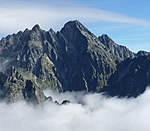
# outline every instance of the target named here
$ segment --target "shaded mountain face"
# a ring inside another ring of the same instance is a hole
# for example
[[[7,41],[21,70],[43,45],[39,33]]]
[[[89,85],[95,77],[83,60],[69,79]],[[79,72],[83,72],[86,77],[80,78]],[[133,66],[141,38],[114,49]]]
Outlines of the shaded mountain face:
[[[111,54],[115,55],[119,60],[124,60],[128,58],[134,58],[135,54],[128,49],[127,47],[120,45],[116,44],[110,37],[109,39],[109,36],[105,34],[101,35],[103,36],[98,37],[98,38],[102,44],[103,44],[107,47]]]
[[[109,85],[108,81],[111,81],[110,78],[112,79],[112,75],[118,71],[120,63],[128,58],[132,59],[137,56],[126,48],[126,47],[118,45],[106,35],[102,35],[99,39],[78,21],[70,21],[64,25],[61,31],[55,32],[51,29],[49,31],[45,31],[40,28],[39,25],[35,25],[31,30],[26,29],[25,31],[21,31],[16,34],[10,35],[0,41],[0,83],[0,94],[1,98],[7,99],[8,102],[13,102],[18,100],[23,99],[27,101],[33,101],[36,103],[41,103],[47,99],[44,95],[43,90],[47,88],[57,91],[78,91],[85,90],[88,92],[90,91],[99,92]],[[122,68],[123,71],[126,68]],[[117,77],[115,75],[114,79]],[[130,72],[130,70],[126,70]]]
[[[133,59],[128,59],[124,61],[118,65],[117,70],[111,77],[109,80],[108,85],[106,88],[103,88],[103,91],[106,92],[112,96],[129,97],[136,97],[144,92],[147,86],[150,85],[150,55],[143,55],[145,56],[140,56],[136,57]]]
[[[62,79],[64,79],[65,84],[64,89],[67,90],[73,90],[77,91],[81,90],[94,91],[99,91],[103,86],[107,84],[107,81],[109,77],[114,71],[116,67],[115,58],[114,56],[109,53],[106,49],[106,47],[102,45],[96,36],[95,36],[86,28],[78,21],[73,21],[66,23],[62,30],[60,32],[65,41],[65,47],[66,51],[65,56],[66,56],[64,60],[65,60],[63,67],[61,70],[62,72],[59,74],[64,74]]]

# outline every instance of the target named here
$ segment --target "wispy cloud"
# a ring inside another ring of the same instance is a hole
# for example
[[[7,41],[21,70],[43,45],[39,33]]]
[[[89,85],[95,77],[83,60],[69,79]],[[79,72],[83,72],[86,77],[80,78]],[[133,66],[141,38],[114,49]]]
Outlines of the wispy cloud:
[[[26,27],[31,28],[34,24],[39,23],[43,29],[48,29],[52,27],[57,30],[61,28],[63,23],[69,20],[74,19],[78,19],[84,22],[89,23],[100,22],[102,21],[107,22],[124,23],[133,25],[144,26],[150,26],[150,22],[146,20],[136,18],[113,12],[105,10],[89,8],[90,7],[84,7],[76,5],[69,3],[68,6],[63,5],[62,7],[60,4],[57,7],[56,4],[49,4],[45,5],[43,4],[39,5],[33,2],[31,3],[23,1],[16,1],[9,3],[5,4],[5,3],[1,4],[0,9],[1,14],[0,15],[1,20],[0,21],[0,35],[10,32],[10,33],[25,29]]]

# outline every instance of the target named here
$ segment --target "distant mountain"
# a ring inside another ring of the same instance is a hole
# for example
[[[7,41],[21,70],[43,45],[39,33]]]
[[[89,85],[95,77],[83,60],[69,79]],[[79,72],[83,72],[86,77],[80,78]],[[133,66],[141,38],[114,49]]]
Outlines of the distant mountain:
[[[103,44],[107,47],[111,54],[115,55],[118,59],[123,60],[127,59],[128,58],[134,58],[135,54],[136,53],[131,52],[127,47],[120,45],[116,44],[108,35],[104,34],[102,36],[98,37],[98,38],[102,44]]]
[[[0,41],[0,84],[0,97],[7,100],[9,102],[13,102],[21,99],[25,99],[27,101],[37,103],[41,103],[47,99],[42,91],[47,88],[58,91],[79,91],[84,90],[88,91],[100,92],[106,89],[111,89],[105,91],[110,93],[114,89],[114,85],[108,88],[111,82],[110,81],[117,78],[116,73],[119,70],[128,74],[127,72],[133,72],[126,67],[122,68],[119,66],[130,58],[131,63],[136,59],[140,59],[139,54],[140,56],[144,53],[135,54],[125,47],[118,45],[110,38],[106,35],[102,35],[102,36],[98,38],[79,22],[78,20],[67,22],[61,30],[62,31],[55,32],[51,29],[47,31],[42,30],[39,25],[35,25],[31,30],[26,29],[25,31],[21,31],[16,34],[10,35],[4,38]],[[136,81],[143,79],[143,76],[140,76]],[[150,55],[144,55],[146,58]],[[118,92],[120,89],[118,86]],[[147,85],[150,84],[148,81]],[[138,65],[138,61],[136,64]]]

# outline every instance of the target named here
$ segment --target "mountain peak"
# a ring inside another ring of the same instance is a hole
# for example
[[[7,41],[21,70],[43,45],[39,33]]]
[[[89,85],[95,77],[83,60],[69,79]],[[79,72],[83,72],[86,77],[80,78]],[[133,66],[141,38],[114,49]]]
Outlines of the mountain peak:
[[[74,41],[76,39],[82,38],[81,37],[83,38],[84,36],[84,39],[88,39],[90,40],[94,39],[96,40],[97,38],[97,42],[100,43],[96,36],[92,33],[81,23],[77,20],[75,20],[67,22],[61,30],[60,32],[66,37],[72,40],[73,40],[74,37]]]
[[[40,31],[41,29],[39,25],[37,23],[32,29],[32,31]]]
[[[108,47],[110,43],[111,44],[117,45],[116,44],[107,34],[102,34],[102,35],[97,38],[103,43],[101,44],[103,44]]]
[[[133,58],[135,54],[129,50],[129,49],[124,46],[119,45],[114,42],[107,34],[104,34],[99,37],[98,38],[102,44],[106,46],[111,53],[115,55],[115,56],[121,60],[124,60],[128,58]]]
[[[79,30],[80,31],[89,32],[89,30],[81,23],[77,20],[72,20],[74,21],[70,21],[65,24],[61,31],[62,33],[63,30],[72,31]]]
[[[111,39],[107,34],[102,34],[101,37],[103,37]]]
[[[78,21],[80,20],[71,20],[73,21],[69,21],[63,26],[68,26],[69,25],[74,26],[83,25]]]

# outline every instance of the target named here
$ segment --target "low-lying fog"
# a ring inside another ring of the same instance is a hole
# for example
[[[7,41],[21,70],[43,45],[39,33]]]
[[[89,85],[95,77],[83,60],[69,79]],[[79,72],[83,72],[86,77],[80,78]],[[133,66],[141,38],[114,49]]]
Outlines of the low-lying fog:
[[[74,93],[76,92],[68,92],[59,94],[48,90],[44,92],[46,95],[50,95],[53,97],[53,101],[57,100],[60,103],[66,99],[72,102],[64,105],[59,105],[51,102],[47,102],[43,105],[34,107],[23,102],[19,102],[8,105],[4,103],[0,103],[0,131],[150,131],[150,118],[149,114],[150,110],[150,89],[147,89],[144,94],[141,95],[135,99],[132,98],[128,99],[121,99],[113,97],[114,98],[106,98],[99,94],[90,93],[86,94],[83,92]]]

